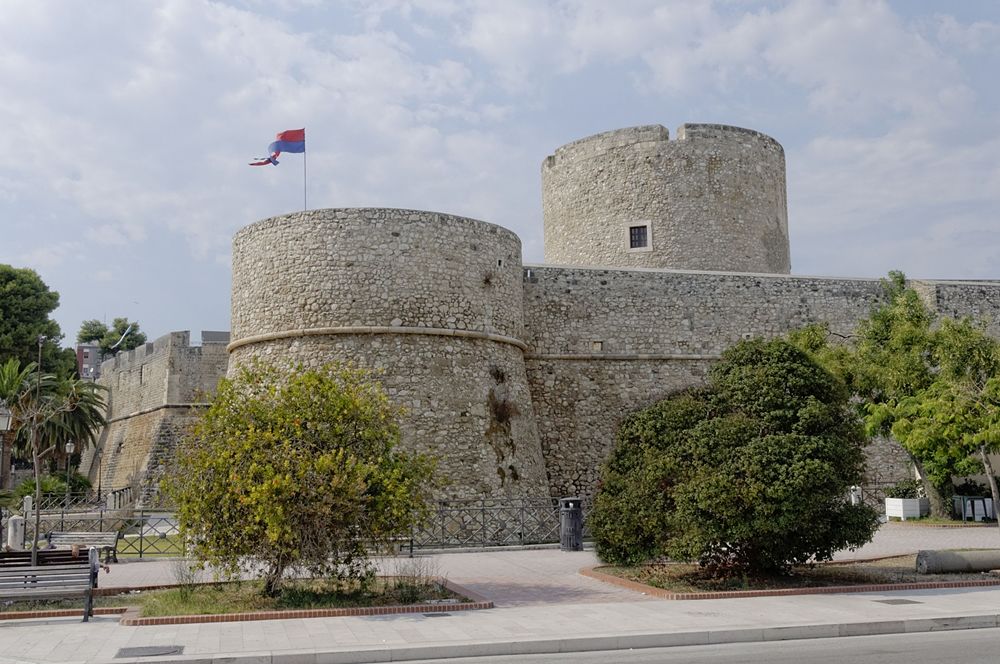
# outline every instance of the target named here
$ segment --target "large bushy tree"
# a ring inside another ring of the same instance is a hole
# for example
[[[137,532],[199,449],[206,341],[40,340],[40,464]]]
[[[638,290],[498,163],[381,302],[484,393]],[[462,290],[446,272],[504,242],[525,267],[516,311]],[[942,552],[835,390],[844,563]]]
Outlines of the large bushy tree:
[[[139,328],[139,323],[130,321],[122,316],[114,319],[110,326],[97,319],[86,320],[82,323],[77,335],[77,343],[95,342],[99,345],[102,356],[112,356],[122,351],[131,350],[146,342],[147,337]]]
[[[370,573],[368,550],[409,531],[412,524],[424,513],[433,465],[425,456],[406,454],[398,448],[397,413],[378,384],[360,370],[329,365],[316,369],[295,368],[281,369],[258,363],[240,369],[234,378],[221,380],[214,401],[179,450],[177,470],[166,482],[166,490],[175,502],[181,526],[192,543],[195,557],[233,575],[248,561],[264,569],[265,592],[276,595],[287,571],[296,570],[341,578],[356,578]]]
[[[904,446],[919,465],[928,495],[937,502],[936,511],[943,516],[948,514],[939,496],[940,488],[950,486],[953,476],[986,473],[995,504],[1000,505],[1000,498],[990,454],[1000,450],[1000,342],[986,334],[982,327],[967,319],[959,321],[945,318],[931,334],[931,351],[924,360],[931,370],[931,379],[921,388],[867,406],[869,427],[873,429],[887,430]]]
[[[590,523],[601,559],[618,564],[632,564],[663,556],[696,562],[718,574],[762,574],[786,572],[793,564],[829,559],[836,550],[860,546],[869,541],[877,525],[876,512],[864,505],[851,505],[847,499],[850,487],[862,479],[864,435],[843,383],[802,351],[784,340],[742,342],[725,353],[712,372],[706,389],[682,393],[626,418],[619,432],[616,447],[604,466]]]
[[[60,349],[59,344],[63,336],[57,323],[49,317],[59,304],[59,294],[51,291],[34,270],[0,264],[0,363],[12,358],[18,359],[22,366],[38,360],[39,337],[44,338],[41,347],[41,363],[45,371],[64,377],[71,375],[75,368],[75,356],[72,351]]]
[[[934,516],[947,517],[950,513],[941,491],[949,488],[953,477],[985,472],[989,478],[994,474],[987,454],[1000,448],[1000,411],[996,393],[1000,391],[1000,343],[986,334],[982,325],[969,319],[936,318],[900,272],[892,272],[883,283],[885,298],[859,326],[847,343],[831,343],[826,326],[815,325],[792,335],[792,341],[809,352],[826,367],[843,378],[854,396],[869,434],[891,436],[903,446],[919,474]]]

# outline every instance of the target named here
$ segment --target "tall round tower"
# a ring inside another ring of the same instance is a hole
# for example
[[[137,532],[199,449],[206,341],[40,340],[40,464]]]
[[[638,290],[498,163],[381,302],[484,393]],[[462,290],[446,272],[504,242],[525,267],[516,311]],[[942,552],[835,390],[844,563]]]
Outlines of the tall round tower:
[[[676,139],[670,141],[668,130],[660,125],[634,127],[602,133],[559,147],[542,165],[545,261],[553,264],[616,267],[642,267],[788,274],[790,270],[784,151],[777,141],[759,132],[725,125],[685,124],[678,129]]]
[[[406,409],[401,424],[404,447],[432,454],[439,459],[439,472],[447,482],[445,497],[509,496],[530,498],[549,494],[524,363],[521,245],[516,235],[498,226],[471,219],[430,212],[376,208],[317,210],[270,218],[245,227],[234,236],[233,249],[231,372],[253,357],[312,365],[338,360],[375,370],[392,400]]]

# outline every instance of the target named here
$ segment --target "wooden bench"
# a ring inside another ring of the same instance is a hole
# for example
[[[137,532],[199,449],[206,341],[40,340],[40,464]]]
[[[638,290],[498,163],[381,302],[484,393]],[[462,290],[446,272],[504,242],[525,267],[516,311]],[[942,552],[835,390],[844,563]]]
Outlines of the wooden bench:
[[[90,548],[87,556],[79,556],[79,562],[23,567],[0,568],[0,600],[42,600],[80,597],[84,597],[84,608],[83,621],[87,622],[93,613],[93,590],[96,586],[98,570],[98,549]]]
[[[119,537],[119,532],[64,532],[52,531],[47,536],[47,540],[50,546],[57,548],[71,548],[75,546],[85,549],[96,547],[103,555],[104,563],[117,562],[117,544]]]
[[[72,549],[39,549],[37,553],[37,561],[39,566],[67,564],[79,563],[80,560],[86,560],[88,553],[86,549],[81,550],[74,557]],[[15,567],[31,567],[31,553],[29,549],[21,551],[0,551],[0,569]]]

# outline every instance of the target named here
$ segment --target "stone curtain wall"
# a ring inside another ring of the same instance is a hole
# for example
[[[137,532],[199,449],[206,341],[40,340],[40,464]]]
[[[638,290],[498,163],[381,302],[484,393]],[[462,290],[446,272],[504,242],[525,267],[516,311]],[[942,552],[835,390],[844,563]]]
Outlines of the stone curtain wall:
[[[564,268],[528,265],[525,269],[524,307],[529,355],[594,352],[594,343],[599,342],[603,354],[690,354],[715,356],[747,336],[773,337],[814,322],[827,321],[836,334],[851,335],[859,319],[866,317],[883,294],[879,280],[837,279],[772,275],[654,270],[609,270],[597,268]]]
[[[724,350],[746,337],[774,337],[816,321],[827,321],[834,332],[848,336],[883,295],[879,280],[833,279],[768,275],[648,270],[615,270],[526,266],[524,292],[528,375],[553,495],[591,495],[595,488],[600,464],[610,451],[621,418],[681,389],[703,384],[710,366]],[[879,465],[879,477],[906,478],[905,456],[895,444],[882,441],[871,446],[868,456]]]
[[[106,489],[133,486],[137,487],[140,506],[155,504],[158,496],[158,485],[183,435],[215,388],[219,378],[225,374],[228,361],[226,346],[230,336],[224,332],[202,332],[202,346],[191,346],[189,331],[171,333],[130,351],[121,353],[103,363],[99,383],[109,388],[109,423],[95,446],[88,448],[81,457],[80,470],[88,475],[93,485]]]
[[[552,496],[591,496],[596,488],[600,466],[612,449],[620,422],[627,413],[646,407],[682,389],[704,383],[711,361],[703,359],[627,359],[601,358],[592,353],[575,358],[553,359],[528,355],[526,360],[528,374]]]
[[[968,316],[985,324],[987,332],[994,337],[1000,337],[1000,281],[992,282],[933,282],[935,305],[939,315],[957,318]]]
[[[524,364],[521,251],[519,239],[509,231],[481,221],[430,212],[383,209],[316,210],[263,220],[236,233],[233,251],[233,336],[230,371],[253,358],[316,365],[331,361],[351,362],[377,372],[392,400],[405,409],[401,422],[404,446],[437,455],[441,474],[450,482],[439,497],[511,496],[532,498],[549,492]]]
[[[784,152],[779,142],[759,132],[721,125],[685,124],[678,129],[676,140],[670,141],[667,129],[659,125],[635,127],[598,134],[561,147],[542,164],[545,259],[548,264],[738,271],[787,274],[790,270]],[[628,227],[648,222],[651,247],[649,251],[630,250]]]

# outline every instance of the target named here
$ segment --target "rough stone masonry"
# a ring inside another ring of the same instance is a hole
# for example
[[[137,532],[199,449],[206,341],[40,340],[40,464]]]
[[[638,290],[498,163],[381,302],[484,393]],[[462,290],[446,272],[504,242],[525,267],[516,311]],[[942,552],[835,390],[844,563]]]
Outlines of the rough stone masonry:
[[[546,265],[523,265],[519,237],[487,222],[434,212],[377,208],[312,210],[262,220],[238,231],[233,242],[232,334],[208,333],[200,347],[189,346],[187,333],[174,333],[104,364],[101,382],[111,389],[112,418],[97,448],[85,455],[83,468],[107,484],[136,483],[145,502],[156,501],[155,484],[187,424],[202,406],[218,378],[253,357],[313,365],[337,359],[374,370],[393,400],[404,408],[403,445],[435,454],[448,483],[441,497],[523,497],[591,495],[622,416],[680,389],[701,383],[722,350],[744,338],[777,336],[809,323],[826,321],[835,332],[847,335],[883,296],[879,280],[791,276],[783,149],[776,140],[755,131],[720,125],[686,124],[670,139],[668,129],[658,125],[615,130],[561,147],[542,162]],[[927,303],[942,315],[984,318],[992,334],[1000,334],[1000,282],[923,281],[914,283]],[[889,481],[909,474],[901,448],[883,440],[869,448],[869,474]]]

